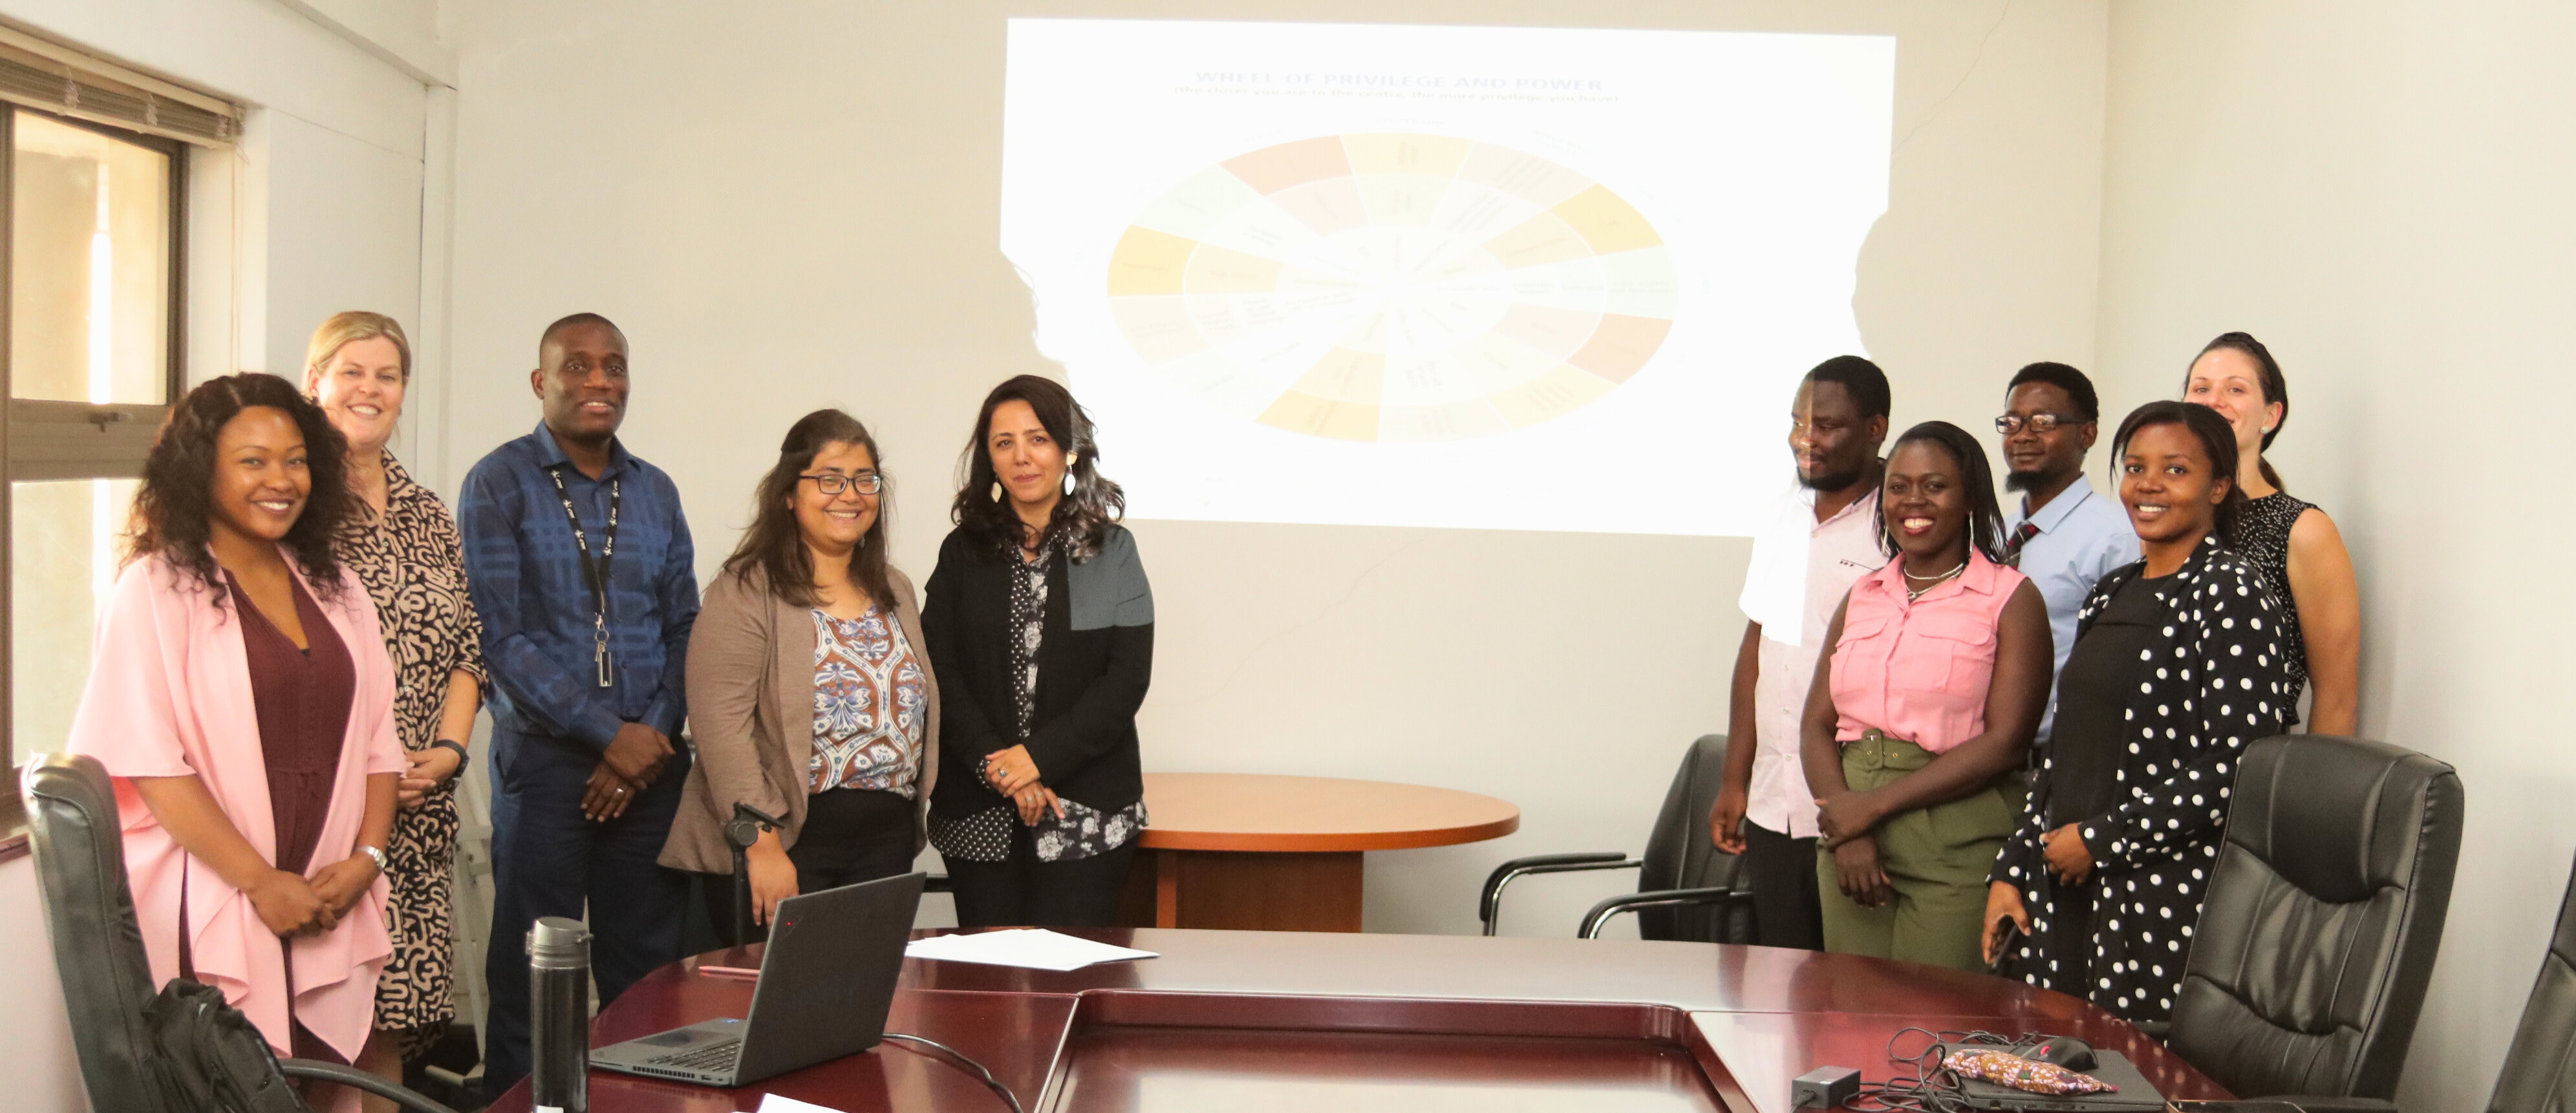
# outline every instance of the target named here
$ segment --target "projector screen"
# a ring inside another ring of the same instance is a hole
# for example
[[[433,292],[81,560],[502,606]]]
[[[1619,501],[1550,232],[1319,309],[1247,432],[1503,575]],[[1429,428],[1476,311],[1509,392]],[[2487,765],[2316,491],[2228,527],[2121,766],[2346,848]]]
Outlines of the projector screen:
[[[1099,427],[1103,470],[1127,484],[1131,516],[1160,519],[1716,535],[1747,535],[1790,478],[1782,439],[1794,380],[1825,356],[1863,350],[1851,304],[1859,252],[1887,199],[1895,40],[1881,36],[1171,21],[1011,19],[1008,34],[1000,244],[1036,295],[1039,349],[1061,363]]]

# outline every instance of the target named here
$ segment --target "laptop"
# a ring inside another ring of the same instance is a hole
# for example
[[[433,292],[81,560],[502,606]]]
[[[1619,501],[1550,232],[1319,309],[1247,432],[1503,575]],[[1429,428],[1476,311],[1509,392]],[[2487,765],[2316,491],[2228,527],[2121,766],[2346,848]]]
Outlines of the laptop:
[[[926,874],[916,873],[787,898],[777,907],[748,1016],[742,1019],[720,1018],[593,1050],[590,1065],[619,1072],[731,1088],[862,1051],[880,1043]]]
[[[2018,1112],[2027,1111],[2064,1111],[2068,1113],[2161,1113],[2168,1105],[2133,1063],[2120,1053],[2096,1050],[2096,1067],[2081,1072],[2118,1088],[2112,1092],[2081,1095],[2046,1095],[2020,1090],[1979,1079],[1960,1078],[1962,1103],[1970,1109]]]

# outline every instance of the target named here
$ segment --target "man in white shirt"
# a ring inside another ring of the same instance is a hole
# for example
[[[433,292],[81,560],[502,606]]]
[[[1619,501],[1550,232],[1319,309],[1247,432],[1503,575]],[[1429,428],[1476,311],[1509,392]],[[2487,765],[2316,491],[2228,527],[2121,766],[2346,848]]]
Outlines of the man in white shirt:
[[[1748,621],[1734,670],[1725,779],[1709,821],[1716,846],[1741,857],[1743,883],[1754,893],[1759,944],[1821,950],[1822,934],[1816,865],[1817,809],[1801,763],[1801,720],[1829,621],[1854,582],[1889,560],[1879,541],[1878,489],[1884,465],[1878,454],[1889,428],[1890,390],[1882,370],[1864,358],[1840,355],[1809,371],[1795,396],[1789,440],[1799,481],[1758,534],[1740,603]]]
[[[2047,606],[2055,652],[2054,669],[2062,672],[2074,644],[2079,608],[2095,584],[2108,573],[2141,558],[2140,542],[2118,498],[2097,493],[2083,473],[2086,454],[2098,438],[2098,398],[2094,387],[2082,372],[2062,363],[2040,362],[2023,367],[2009,383],[2006,412],[1996,420],[2007,470],[2006,489],[2023,493],[2006,512],[2006,559],[2036,583]],[[2034,743],[2043,746],[2050,737],[2056,708],[2053,671],[2051,698]]]

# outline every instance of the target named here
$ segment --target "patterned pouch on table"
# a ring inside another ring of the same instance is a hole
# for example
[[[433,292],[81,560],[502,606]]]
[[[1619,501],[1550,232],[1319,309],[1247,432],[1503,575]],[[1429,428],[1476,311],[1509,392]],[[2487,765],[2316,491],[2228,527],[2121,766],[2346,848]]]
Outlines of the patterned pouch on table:
[[[1944,1068],[1965,1077],[1975,1078],[2031,1093],[2065,1096],[2117,1091],[2117,1087],[2058,1065],[2029,1059],[1996,1050],[1963,1050],[1950,1053],[1943,1061]]]

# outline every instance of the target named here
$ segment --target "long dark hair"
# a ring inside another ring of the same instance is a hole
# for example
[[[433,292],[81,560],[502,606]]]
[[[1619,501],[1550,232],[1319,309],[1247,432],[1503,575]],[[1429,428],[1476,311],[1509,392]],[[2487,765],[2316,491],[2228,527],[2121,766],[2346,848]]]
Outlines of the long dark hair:
[[[2286,424],[2290,411],[2285,377],[2279,365],[2266,346],[2250,334],[2242,331],[2231,331],[2214,338],[2193,358],[2192,365],[2210,352],[2223,349],[2239,352],[2256,364],[2265,404],[2278,403],[2284,408],[2280,421],[2262,435],[2259,446],[2266,456],[2258,461],[2258,470],[2267,483],[2285,492],[2286,486],[2268,458],[2269,449]],[[2189,373],[2187,365],[2185,391],[2189,389]],[[2228,473],[2233,476],[2235,471],[2232,465]]]
[[[1920,423],[1906,430],[1886,452],[1890,459],[1910,442],[1927,442],[1940,447],[1959,466],[1969,502],[1966,528],[1971,544],[1990,561],[2001,563],[2004,555],[2002,548],[2002,516],[1989,464],[1980,441],[1952,423],[1937,420]],[[1874,512],[1881,550],[1893,559],[1900,551],[1888,527],[1883,487]]]
[[[343,586],[334,540],[356,511],[356,497],[347,480],[346,441],[321,410],[284,378],[257,372],[243,372],[210,380],[189,391],[169,412],[145,460],[141,482],[132,507],[124,564],[155,555],[210,588],[220,608],[229,595],[211,550],[212,488],[220,431],[247,408],[272,407],[289,414],[304,439],[310,487],[303,509],[281,542],[317,595],[336,600]]]
[[[1064,452],[1076,454],[1070,472],[1076,488],[1057,503],[1042,540],[1061,535],[1073,560],[1085,560],[1098,552],[1108,525],[1123,517],[1124,503],[1122,487],[1098,473],[1099,452],[1090,418],[1065,387],[1044,377],[1021,375],[1002,382],[983,400],[970,441],[959,462],[960,488],[952,506],[952,519],[978,546],[1007,553],[1022,547],[1026,529],[1005,495],[997,499],[992,492],[996,481],[987,446],[992,416],[1001,404],[1014,400],[1028,403],[1037,419]]]
[[[861,422],[841,410],[828,408],[811,412],[794,423],[780,444],[778,460],[758,484],[754,495],[754,516],[737,547],[722,565],[725,572],[741,573],[757,566],[766,576],[770,594],[794,606],[815,606],[813,557],[802,539],[794,507],[802,475],[825,448],[839,442],[865,448],[881,480],[875,519],[859,539],[849,559],[848,579],[889,615],[895,607],[889,584],[886,532],[894,489],[876,442]]]
[[[2223,479],[2228,485],[2227,493],[2213,509],[2213,531],[2227,546],[2235,545],[2237,524],[2248,501],[2238,480],[2239,456],[2234,431],[2225,418],[2209,407],[2173,400],[2147,402],[2130,413],[2117,429],[2111,449],[2112,477],[2116,489],[2124,463],[2125,447],[2137,432],[2150,426],[2181,424],[2200,441],[2211,462],[2214,479]]]

